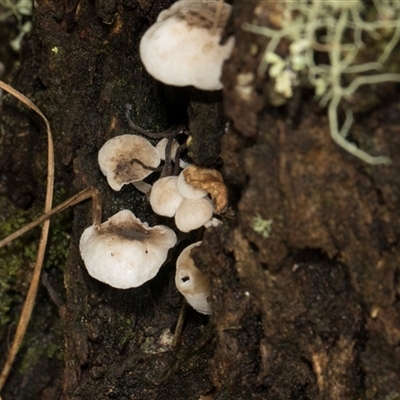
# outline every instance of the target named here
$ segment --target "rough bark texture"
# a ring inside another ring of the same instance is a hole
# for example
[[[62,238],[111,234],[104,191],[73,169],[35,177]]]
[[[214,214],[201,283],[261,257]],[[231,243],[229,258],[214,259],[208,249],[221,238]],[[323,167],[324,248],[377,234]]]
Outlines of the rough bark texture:
[[[209,318],[189,310],[177,348],[164,352],[158,341],[165,332],[174,330],[181,300],[173,284],[174,261],[184,245],[201,238],[201,232],[180,238],[180,243],[157,278],[137,289],[115,290],[88,277],[78,253],[79,236],[90,223],[90,203],[75,207],[70,255],[64,273],[66,301],[60,312],[64,330],[64,371],[60,380],[46,380],[27,395],[21,380],[23,375],[13,373],[2,399],[197,399],[209,393],[210,399],[395,399],[400,397],[400,318],[399,287],[400,175],[399,99],[394,84],[379,94],[380,105],[367,115],[357,117],[353,137],[362,148],[392,157],[392,165],[370,167],[338,148],[330,137],[327,118],[307,93],[299,93],[300,102],[293,101],[278,109],[266,105],[264,92],[267,79],[256,74],[266,40],[242,31],[241,23],[252,20],[256,2],[235,1],[229,29],[236,33],[236,44],[231,60],[226,63],[223,74],[225,115],[232,121],[221,143],[222,170],[230,191],[231,213],[225,217],[223,226],[205,231],[202,246],[193,252],[200,268],[211,274],[213,315]],[[112,136],[130,132],[125,116],[125,104],[133,104],[132,117],[139,126],[158,132],[186,116],[188,92],[164,88],[145,73],[138,57],[138,39],[168,1],[114,1],[76,2],[38,1],[35,11],[35,29],[23,57],[21,70],[14,79],[15,86],[36,101],[49,119],[55,133],[58,183],[72,194],[91,184],[104,194],[104,219],[126,207],[151,225],[162,221],[151,212],[145,197],[129,186],[116,193],[109,189],[97,166],[97,150]],[[212,126],[200,100],[192,97],[187,115],[196,140],[189,150],[197,163],[214,164],[219,160],[219,139],[226,122],[221,117],[203,142],[207,149],[201,150],[197,114]],[[270,230],[259,230],[256,224],[271,220]],[[213,113],[219,114],[219,103],[213,103]]]

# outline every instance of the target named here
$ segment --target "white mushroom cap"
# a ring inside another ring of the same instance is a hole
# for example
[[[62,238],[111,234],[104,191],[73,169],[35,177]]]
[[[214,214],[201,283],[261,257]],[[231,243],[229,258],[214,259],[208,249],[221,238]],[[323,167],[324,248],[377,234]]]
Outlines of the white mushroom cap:
[[[158,179],[153,185],[150,195],[150,203],[152,208],[155,213],[162,216],[173,217],[175,214],[177,209],[182,202],[183,198],[179,193],[177,187],[177,183],[178,177],[174,176],[169,176]]]
[[[127,134],[114,137],[109,140],[103,145],[98,154],[98,160],[101,171],[107,178],[109,184],[113,190],[119,191],[123,185],[143,180],[143,179],[153,172],[149,169],[147,169],[138,163],[132,160],[138,159],[146,166],[154,168],[158,167],[161,161],[158,152],[154,146],[146,139],[137,135],[131,135]]]
[[[175,223],[178,229],[183,232],[188,232],[196,229],[202,226],[212,218],[213,212],[213,206],[211,201],[206,197],[196,199],[183,199],[176,212],[175,217]]]
[[[189,166],[182,171],[181,171],[178,177],[177,186],[179,192],[182,197],[190,199],[201,198],[207,196],[208,192],[205,190],[200,188],[196,188],[190,184],[186,181],[184,173],[191,166]]]
[[[155,276],[166,259],[168,252],[176,243],[176,236],[173,230],[165,226],[149,227],[147,223],[142,223],[130,210],[123,210],[114,215],[99,227],[93,226],[88,227],[83,233],[80,240],[80,250],[82,258],[89,273],[92,277],[113,287],[122,289],[138,287]]]
[[[221,36],[231,11],[231,6],[227,4],[222,4],[222,11],[218,27],[213,31],[213,24],[216,17],[217,1],[186,1],[182,0],[176,2],[168,9],[160,13],[155,24],[150,27],[141,39],[140,46],[140,55],[143,63],[148,73],[158,80],[169,85],[182,86],[192,85],[203,90],[218,90],[222,88],[220,80],[223,62],[230,56],[235,40],[231,37],[224,45],[220,45]]]
[[[198,246],[202,243],[201,241],[192,244],[185,248],[177,259],[175,281],[177,288],[191,306],[197,311],[204,314],[212,314],[212,309],[210,301],[211,292],[208,277],[197,268],[190,254],[193,248]]]

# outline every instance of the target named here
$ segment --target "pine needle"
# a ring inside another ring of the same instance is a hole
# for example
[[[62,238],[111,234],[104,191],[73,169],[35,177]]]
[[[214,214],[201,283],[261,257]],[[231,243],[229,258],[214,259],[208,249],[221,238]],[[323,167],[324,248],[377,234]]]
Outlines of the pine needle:
[[[46,220],[43,224],[39,245],[37,257],[32,278],[26,298],[23,307],[14,338],[5,363],[0,375],[0,391],[2,390],[7,379],[16,356],[19,350],[30,320],[40,280],[40,276],[42,267],[49,233],[50,221]],[[50,126],[48,120],[38,107],[31,101],[19,92],[0,80],[0,88],[4,90],[13,96],[40,115],[45,122],[48,140],[48,158],[47,185],[44,212],[46,213],[50,211],[52,207],[54,184],[54,149],[52,136]]]

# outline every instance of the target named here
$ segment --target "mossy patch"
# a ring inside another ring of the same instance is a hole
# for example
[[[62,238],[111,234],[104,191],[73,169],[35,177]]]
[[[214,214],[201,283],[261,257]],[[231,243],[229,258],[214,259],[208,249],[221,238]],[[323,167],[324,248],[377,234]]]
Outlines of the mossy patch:
[[[24,236],[15,240],[4,247],[0,249],[0,333],[10,321],[10,310],[13,304],[17,304],[21,302],[27,290],[31,273],[35,260],[37,251],[38,229],[35,229]],[[15,208],[8,200],[0,197],[0,208],[1,212],[0,221],[0,235],[2,239],[30,222],[29,212]]]

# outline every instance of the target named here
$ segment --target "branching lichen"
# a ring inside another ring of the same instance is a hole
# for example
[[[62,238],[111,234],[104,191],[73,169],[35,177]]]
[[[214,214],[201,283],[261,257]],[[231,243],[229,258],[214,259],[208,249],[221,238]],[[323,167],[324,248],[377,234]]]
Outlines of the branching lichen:
[[[370,164],[388,164],[391,160],[385,156],[372,156],[351,143],[346,138],[353,122],[353,113],[347,109],[345,122],[339,127],[338,114],[339,103],[343,100],[350,100],[361,85],[371,85],[384,82],[400,82],[400,73],[371,73],[371,71],[381,71],[400,39],[400,2],[396,0],[375,0],[367,7],[360,1],[299,0],[285,3],[285,11],[280,30],[248,24],[243,25],[244,30],[263,35],[270,39],[259,67],[259,73],[263,74],[269,66],[269,74],[275,81],[274,91],[287,98],[292,96],[292,87],[298,85],[302,78],[306,77],[308,82],[313,86],[321,106],[327,107],[330,130],[332,138],[337,144],[355,156]],[[363,62],[360,53],[366,49],[364,42],[366,35],[373,41],[388,41],[381,49],[376,61]],[[289,53],[284,60],[275,52],[283,39],[289,42]],[[316,52],[326,52],[329,57],[329,64],[321,64],[315,63]],[[350,83],[344,87],[344,75]]]
[[[0,0],[0,23],[5,21],[9,19],[10,17],[14,17],[16,20],[18,31],[18,35],[9,43],[13,50],[19,51],[21,44],[21,42],[25,34],[30,32],[32,28],[32,20],[31,22],[33,0]]]

